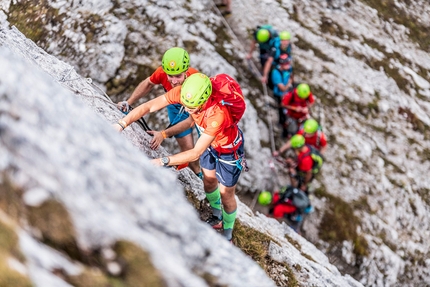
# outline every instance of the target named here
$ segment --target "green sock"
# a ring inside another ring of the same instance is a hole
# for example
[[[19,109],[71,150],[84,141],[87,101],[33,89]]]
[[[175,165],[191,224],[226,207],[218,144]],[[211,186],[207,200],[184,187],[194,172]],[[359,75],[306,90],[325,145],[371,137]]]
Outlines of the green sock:
[[[231,240],[232,238],[232,234],[236,217],[237,211],[238,210],[235,210],[231,213],[227,213],[224,209],[222,212],[223,216],[223,220],[224,236],[228,239],[226,240]]]
[[[212,209],[213,215],[219,218],[220,219],[222,218],[221,205],[221,197],[219,187],[212,192],[208,193],[206,193],[206,197],[208,200]]]

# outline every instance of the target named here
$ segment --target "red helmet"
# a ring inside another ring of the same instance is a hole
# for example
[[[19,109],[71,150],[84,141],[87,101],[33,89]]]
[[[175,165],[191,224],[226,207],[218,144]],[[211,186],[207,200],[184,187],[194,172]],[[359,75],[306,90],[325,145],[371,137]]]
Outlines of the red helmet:
[[[288,58],[288,54],[282,54],[279,58],[278,62],[280,63],[278,64],[289,64],[291,60],[289,56]]]

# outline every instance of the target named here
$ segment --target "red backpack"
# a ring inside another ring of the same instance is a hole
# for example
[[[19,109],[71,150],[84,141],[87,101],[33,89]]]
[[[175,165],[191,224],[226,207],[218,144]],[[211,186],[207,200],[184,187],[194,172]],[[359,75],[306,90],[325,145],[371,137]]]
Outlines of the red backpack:
[[[215,93],[212,93],[211,98],[213,101],[218,102],[227,107],[233,120],[236,125],[242,117],[246,109],[246,105],[244,97],[239,84],[233,78],[226,74],[219,74],[215,76],[210,78],[212,84],[212,88]]]

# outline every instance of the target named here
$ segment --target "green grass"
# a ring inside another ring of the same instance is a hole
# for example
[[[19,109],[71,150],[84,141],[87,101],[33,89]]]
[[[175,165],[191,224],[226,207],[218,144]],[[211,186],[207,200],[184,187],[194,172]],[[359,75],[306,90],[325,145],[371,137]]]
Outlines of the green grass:
[[[23,34],[41,47],[46,47],[49,43],[49,32],[45,27],[48,25],[56,26],[61,24],[65,15],[60,15],[58,9],[55,9],[49,6],[46,0],[40,1],[12,1],[10,5],[8,16],[8,20],[10,24],[16,26]]]
[[[7,261],[12,256],[22,262],[25,260],[19,249],[18,244],[18,236],[15,232],[12,226],[6,224],[0,220],[0,285],[5,287],[9,286],[18,287],[28,287],[32,286],[30,280],[24,275],[19,273],[15,270],[11,269]]]
[[[84,256],[77,246],[75,230],[71,219],[66,208],[59,202],[54,200],[48,200],[37,207],[28,207],[28,221],[30,225],[40,230],[42,237],[42,242],[56,249],[62,250],[72,258],[78,260],[85,262],[86,256]]]
[[[340,243],[343,241],[352,241],[354,245],[354,249],[353,252],[358,256],[368,256],[368,243],[362,236],[357,233],[357,229],[361,224],[360,220],[354,213],[352,205],[337,197],[326,192],[324,188],[320,188],[315,191],[315,195],[321,198],[324,197],[327,199],[328,206],[322,218],[319,228],[319,237],[323,240],[333,245]]]
[[[114,250],[117,254],[119,259],[118,260],[124,263],[124,268],[122,276],[126,286],[135,287],[145,287],[143,286],[159,287],[166,286],[159,271],[153,266],[151,259],[148,253],[133,243],[126,241],[118,241],[114,246]]]
[[[270,278],[271,275],[270,270],[274,268],[278,269],[280,268],[284,269],[283,273],[287,280],[288,281],[277,282],[278,286],[294,287],[298,286],[298,282],[290,266],[286,264],[273,261],[268,255],[268,248],[271,241],[278,244],[274,239],[267,235],[247,226],[242,224],[240,221],[236,220],[233,235],[233,243],[262,267]]]

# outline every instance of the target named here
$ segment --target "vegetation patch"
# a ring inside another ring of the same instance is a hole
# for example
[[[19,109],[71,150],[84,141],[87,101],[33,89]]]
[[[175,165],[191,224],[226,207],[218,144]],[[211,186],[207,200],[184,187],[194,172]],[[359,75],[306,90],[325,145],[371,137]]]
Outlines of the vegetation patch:
[[[317,263],[311,256],[307,254],[302,252],[301,255],[309,260],[314,262]]]
[[[289,243],[293,245],[297,250],[301,251],[301,245],[295,240],[289,236],[287,235],[285,235],[285,237]]]
[[[0,208],[9,216],[16,221],[20,220],[20,215],[25,213],[25,207],[22,203],[21,197],[23,193],[22,189],[16,186],[5,176],[3,176],[0,182]]]
[[[412,124],[413,130],[419,131],[424,134],[425,132],[429,130],[429,126],[428,126],[417,117],[409,108],[405,108],[399,107],[398,112],[406,118],[406,120]]]
[[[278,286],[284,286],[293,287],[298,286],[298,283],[291,268],[287,264],[274,261],[268,255],[268,248],[271,241],[279,245],[273,238],[252,228],[248,227],[237,220],[235,224],[233,235],[233,241],[234,245],[241,249],[243,252],[249,256],[263,268],[269,277],[276,282]],[[287,280],[284,280],[278,276],[280,271]]]
[[[117,73],[117,75],[121,74],[119,70],[128,70],[129,66],[134,65],[134,73],[130,73],[124,78],[119,77],[115,77],[110,79],[106,82],[107,94],[112,97],[116,97],[121,94],[126,94],[128,98],[139,84],[142,81],[151,75],[155,71],[154,67],[150,66],[132,63],[127,63],[123,62],[120,67]],[[160,62],[161,65],[161,59]]]
[[[66,281],[73,286],[78,287],[85,287],[89,286],[94,287],[104,287],[108,286],[117,287],[127,287],[123,282],[114,280],[109,280],[108,276],[105,275],[100,269],[96,268],[85,268],[81,274],[73,276],[66,276]],[[115,284],[111,284],[111,282],[114,283]]]
[[[248,255],[256,262],[266,271],[267,263],[268,249],[270,242],[274,240],[269,236],[245,225],[241,224],[242,223],[236,219],[233,235],[233,241],[234,245],[241,249],[244,253]]]
[[[114,245],[113,250],[118,254],[118,260],[124,264],[122,277],[126,285],[124,286],[137,287],[145,287],[143,286],[159,287],[166,286],[159,271],[153,266],[151,259],[148,253],[133,243],[126,241],[119,241]]]
[[[331,18],[322,16],[324,17],[321,18],[321,23],[320,28],[321,32],[330,34],[342,39],[346,38],[350,40],[353,39],[357,39],[357,37],[353,34],[348,31],[345,30],[331,19]]]
[[[23,262],[25,259],[21,253],[18,246],[18,236],[12,227],[6,224],[0,220],[0,286],[27,287],[33,286],[32,285],[28,278],[20,273],[10,268],[7,262],[7,258],[13,257]]]
[[[40,47],[44,49],[50,46],[49,39],[53,39],[53,33],[45,27],[50,27],[54,28],[60,25],[64,22],[65,14],[59,14],[59,10],[51,7],[47,0],[35,1],[18,0],[16,1],[11,1],[9,9],[9,13],[6,13],[8,22],[15,27],[28,38],[30,39]]]
[[[324,214],[319,227],[319,237],[323,240],[333,245],[346,241],[352,241],[354,246],[353,252],[358,256],[368,256],[368,243],[362,236],[357,234],[357,229],[361,224],[360,219],[354,215],[352,206],[340,198],[326,192],[324,188],[320,188],[315,190],[315,195],[321,198],[326,197],[328,206]]]
[[[421,188],[416,190],[417,193],[421,198],[427,205],[430,205],[430,189],[426,188]]]
[[[30,224],[40,230],[42,237],[42,242],[52,247],[63,251],[75,260],[86,261],[82,255],[77,245],[75,238],[75,230],[67,210],[60,202],[53,200],[48,200],[38,207],[28,207],[28,220]]]
[[[403,90],[405,93],[409,94],[411,89],[413,88],[411,84],[408,79],[407,79],[400,74],[398,69],[392,66],[389,61],[390,57],[386,57],[382,60],[379,60],[363,58],[357,57],[359,59],[363,61],[369,66],[375,70],[379,70],[381,66],[382,67],[383,67],[385,73],[395,81],[399,89]]]
[[[374,213],[372,212],[367,200],[367,197],[363,195],[357,200],[355,200],[351,202],[352,209],[356,210],[360,210],[365,211],[370,214]]]
[[[210,287],[228,287],[228,285],[222,284],[220,284],[218,278],[214,276],[213,275],[208,273],[204,273],[204,274],[200,276],[203,278],[208,285]]]

